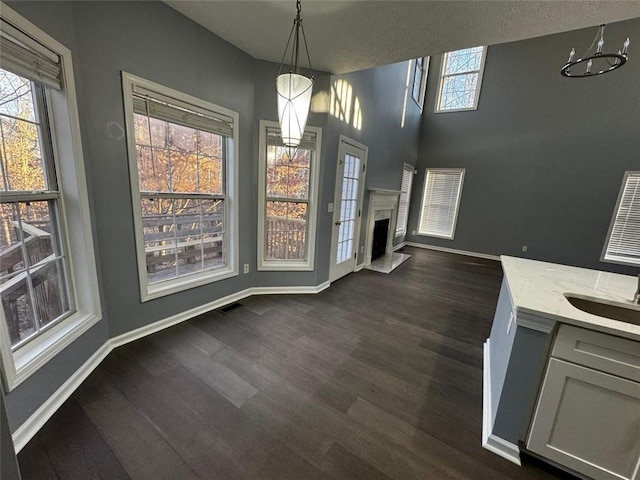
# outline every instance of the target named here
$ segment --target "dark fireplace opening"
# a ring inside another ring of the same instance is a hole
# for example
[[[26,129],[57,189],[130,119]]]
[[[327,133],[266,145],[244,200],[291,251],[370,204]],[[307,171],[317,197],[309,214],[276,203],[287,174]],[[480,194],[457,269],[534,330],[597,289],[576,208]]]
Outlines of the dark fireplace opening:
[[[376,220],[374,224],[371,261],[372,261],[386,254],[387,239],[390,219],[386,218],[388,219]]]

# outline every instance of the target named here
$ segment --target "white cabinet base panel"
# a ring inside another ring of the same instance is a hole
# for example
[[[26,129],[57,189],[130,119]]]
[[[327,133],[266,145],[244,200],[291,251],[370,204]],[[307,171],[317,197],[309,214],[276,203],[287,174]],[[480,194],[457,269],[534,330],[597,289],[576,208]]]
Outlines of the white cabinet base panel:
[[[595,370],[551,357],[528,441],[528,449],[544,457],[598,480],[640,480],[640,384]]]

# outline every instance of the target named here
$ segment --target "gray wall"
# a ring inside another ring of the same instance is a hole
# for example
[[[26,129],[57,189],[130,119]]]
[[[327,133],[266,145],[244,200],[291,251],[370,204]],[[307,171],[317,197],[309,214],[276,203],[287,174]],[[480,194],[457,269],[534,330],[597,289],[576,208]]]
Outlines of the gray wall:
[[[325,205],[333,200],[338,138],[342,132],[370,147],[367,183],[377,187],[399,189],[403,161],[415,163],[420,116],[416,105],[409,99],[406,126],[400,129],[401,107],[406,78],[406,62],[345,76],[361,100],[364,116],[362,132],[350,129],[327,113],[327,105],[320,104],[311,115],[309,123],[323,128],[323,151],[320,168],[320,197],[315,272],[256,272],[257,182],[258,125],[260,119],[276,120],[274,80],[278,65],[254,59],[160,2],[9,2],[11,7],[72,50],[78,94],[82,138],[87,172],[104,313],[103,320],[87,332],[6,397],[9,424],[13,432],[109,338],[152,323],[252,286],[297,285],[316,285],[328,280],[332,220]],[[240,265],[249,262],[251,273],[178,293],[144,303],[140,302],[133,227],[133,214],[125,139],[110,136],[108,126],[113,123],[125,127],[120,74],[122,70],[179,90],[238,112],[240,118],[239,151]],[[337,78],[317,73],[315,92],[327,99],[331,83]]]
[[[103,302],[102,320],[86,332],[77,340],[6,396],[6,406],[10,428],[13,432],[78,369],[109,337],[109,327],[105,303]],[[10,6],[71,50],[74,63],[74,73],[77,86],[81,86],[83,82],[83,70],[80,65],[74,25],[74,5],[69,2],[9,2]],[[90,145],[83,127],[86,123],[88,114],[83,89],[77,88],[77,95],[86,173],[95,249],[98,260],[97,265],[101,295],[104,296],[100,259],[100,243],[96,226],[96,211],[94,202],[92,162],[90,160]]]
[[[1,387],[0,390],[0,478],[4,480],[18,480],[20,477],[16,460],[15,453],[5,407],[4,402],[4,395]]]
[[[490,335],[490,365],[491,421],[490,432],[516,445],[519,440],[524,440],[526,435],[539,386],[542,380],[543,371],[547,358],[552,335],[515,325],[515,318],[508,333],[507,330],[513,307],[506,277],[503,281]]]
[[[419,106],[411,99],[411,90],[407,92],[406,112],[404,126],[402,124],[408,65],[407,61],[393,64],[344,75],[333,76],[331,80],[333,86],[338,79],[346,80],[353,88],[353,94],[359,98],[363,116],[362,129],[358,130],[330,114],[324,135],[326,168],[324,172],[320,216],[321,225],[324,226],[320,243],[322,249],[321,258],[328,259],[330,255],[332,223],[332,213],[327,212],[327,203],[333,202],[339,138],[341,134],[368,146],[368,164],[365,183],[365,188],[382,188],[400,191],[403,163],[415,165],[417,160],[419,127],[421,118]],[[364,257],[359,253],[365,241],[365,227],[363,223],[360,239],[360,248],[358,252],[358,263],[362,263]],[[362,218],[367,219],[369,195],[365,190]],[[328,278],[329,263],[327,263],[327,273],[324,279]],[[413,78],[413,68],[409,79]],[[319,275],[324,273],[320,270]]]
[[[592,28],[489,47],[478,109],[474,111],[433,114],[442,56],[431,58],[425,110],[421,131],[418,170],[411,202],[409,232],[417,229],[425,167],[465,167],[466,172],[456,233],[454,241],[409,235],[409,241],[495,255],[506,254],[597,269],[634,273],[638,269],[619,267],[599,260],[625,170],[640,170],[640,102],[638,50],[630,49],[631,59],[622,69],[605,75],[584,79],[565,79],[558,73],[573,46],[579,54],[590,45],[597,29]],[[617,51],[627,35],[634,37],[640,30],[640,18],[608,25],[605,33],[606,49]],[[528,245],[528,253],[521,252],[521,245]]]
[[[504,383],[506,376],[516,332],[515,321],[509,328],[509,320],[512,314],[513,308],[506,279],[503,279],[502,284],[490,335],[490,365],[488,366],[490,373],[491,412],[492,428],[495,421]]]
[[[278,74],[280,65],[270,62],[256,60],[254,66],[255,93],[254,112],[254,129],[253,138],[254,142],[253,155],[254,177],[253,196],[250,201],[255,210],[253,219],[256,235],[251,241],[251,245],[257,245],[258,199],[258,187],[257,183],[258,171],[259,128],[260,120],[278,121],[277,104],[275,98],[275,79]],[[327,273],[322,273],[326,260],[319,256],[319,250],[316,245],[315,266],[315,270],[308,272],[256,272],[253,278],[253,285],[257,287],[279,285],[290,286],[294,285],[307,286],[314,286],[325,281],[328,277]],[[314,72],[313,98],[321,97],[329,93],[330,75],[322,72]],[[323,109],[316,111],[311,110],[306,124],[322,128],[323,132],[323,144],[327,120],[327,113]],[[323,179],[323,174],[326,170],[326,153],[322,145],[319,169],[320,179]],[[317,223],[316,244],[322,241],[320,223]],[[257,261],[257,252],[254,247],[251,270],[255,270]]]
[[[550,345],[553,335],[522,327],[517,327],[505,379],[494,420],[492,433],[503,439],[515,444],[520,440],[525,440],[526,434],[531,418],[539,386],[541,384]]]

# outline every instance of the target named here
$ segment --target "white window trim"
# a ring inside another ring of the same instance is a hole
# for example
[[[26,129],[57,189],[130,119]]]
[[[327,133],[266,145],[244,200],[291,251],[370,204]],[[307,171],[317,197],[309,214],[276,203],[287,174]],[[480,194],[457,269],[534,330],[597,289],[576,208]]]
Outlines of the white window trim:
[[[59,55],[61,59],[64,92],[46,90],[46,98],[50,114],[51,134],[55,155],[56,171],[60,192],[61,232],[68,250],[70,283],[75,300],[76,311],[33,340],[12,352],[11,345],[3,309],[0,307],[0,356],[2,361],[4,380],[9,391],[14,389],[95,324],[102,318],[102,313],[91,225],[90,210],[86,182],[71,51],[3,3],[0,16]]]
[[[478,80],[476,92],[473,105],[471,107],[455,109],[447,109],[441,110],[439,108],[445,74],[444,75],[448,52],[442,55],[442,59],[441,63],[437,94],[434,109],[434,113],[451,113],[456,112],[477,110],[481,91],[483,76],[488,50],[488,46],[482,46],[483,51],[480,68],[477,70],[478,76]],[[465,73],[474,73],[477,71],[473,70]]]
[[[423,111],[426,94],[426,86],[431,56],[423,57],[423,74],[421,79],[421,83],[419,93],[419,99],[416,99],[413,95],[413,85],[415,81],[415,76],[417,72],[417,59],[414,59],[414,72],[412,85],[412,97],[414,101],[418,106],[421,112]]]
[[[416,230],[418,236],[423,236],[448,239],[449,240],[453,240],[455,236],[455,232],[457,227],[457,220],[460,207],[466,169],[462,168],[427,168],[425,171],[424,185],[420,213]],[[424,232],[420,230],[421,221],[426,200],[428,175],[428,171],[448,171],[461,173],[460,186],[458,191],[453,219],[453,226],[451,235],[442,235]]]
[[[259,147],[258,208],[258,237],[257,252],[258,258],[257,271],[314,271],[314,266],[319,184],[319,167],[321,155],[322,133],[322,128],[307,125],[305,130],[316,134],[316,148],[313,155],[308,205],[307,234],[308,249],[306,261],[288,260],[270,261],[264,259],[265,234],[266,188],[266,128],[279,128],[278,122],[260,120]]]
[[[231,278],[239,274],[239,262],[238,258],[239,246],[239,218],[237,205],[238,179],[238,146],[239,114],[233,111],[190,95],[122,71],[122,78],[129,167],[133,205],[133,215],[141,301],[144,302],[199,286]],[[154,284],[148,284],[141,209],[139,208],[140,196],[133,115],[133,88],[134,84],[149,90],[233,118],[233,136],[227,143],[226,186],[225,217],[228,221],[224,239],[227,257],[227,267],[209,270]]]
[[[407,192],[407,213],[404,224],[399,230],[397,223],[396,227],[395,238],[397,238],[406,235],[408,226],[409,209],[411,200],[411,194],[413,187],[413,181],[415,170],[415,166],[405,163],[404,162],[402,173],[406,171],[410,172],[411,176],[411,180],[409,188]],[[398,199],[398,213],[400,206],[400,196]],[[401,182],[400,191],[402,187],[402,184]],[[400,181],[402,182],[402,176]]]
[[[640,171],[626,171],[623,178],[614,210],[600,259],[603,262],[623,265],[636,266],[634,267],[640,266],[640,257],[636,261],[621,259],[619,257],[613,256],[607,256],[607,251],[611,240],[611,236],[616,220],[625,189],[629,178],[632,175],[640,175]]]

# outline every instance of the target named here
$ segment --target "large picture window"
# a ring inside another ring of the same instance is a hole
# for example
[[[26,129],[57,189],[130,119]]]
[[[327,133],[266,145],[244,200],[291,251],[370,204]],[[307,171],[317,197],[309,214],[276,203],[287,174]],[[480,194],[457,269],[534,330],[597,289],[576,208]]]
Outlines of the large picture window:
[[[318,186],[318,158],[320,153],[321,129],[308,126],[299,147],[295,149],[286,148],[282,142],[278,124],[274,122],[260,121],[260,201],[258,270],[313,270],[315,245],[316,206]]]
[[[67,49],[3,4],[0,15],[0,187],[0,353],[6,385],[11,390],[77,338],[100,319],[101,312],[80,138],[71,55]]]
[[[231,182],[233,167],[234,131],[237,120],[234,113],[154,83],[123,73],[126,97],[129,101],[128,128],[130,147],[130,165],[136,213],[136,229],[142,298],[148,299],[237,274],[233,243],[234,219],[230,203]]]
[[[603,261],[632,265],[640,265],[640,172],[626,172],[611,223],[603,254]]]
[[[0,149],[2,161],[0,165],[1,190],[0,205],[2,211],[0,229],[0,294],[12,348],[18,348],[73,311],[73,299],[67,287],[67,248],[62,241],[59,211],[60,197],[55,171],[49,126],[46,111],[44,86],[0,68]]]

